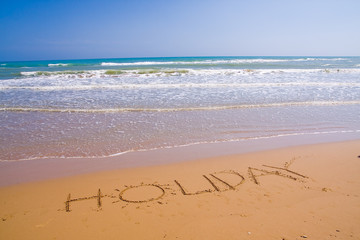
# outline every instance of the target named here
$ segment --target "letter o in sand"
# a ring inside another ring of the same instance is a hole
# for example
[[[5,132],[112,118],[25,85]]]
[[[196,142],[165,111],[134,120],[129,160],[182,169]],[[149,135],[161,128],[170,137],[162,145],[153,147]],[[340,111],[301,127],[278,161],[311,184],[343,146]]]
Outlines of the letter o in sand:
[[[148,202],[160,199],[161,198],[165,195],[165,190],[161,187],[159,185],[153,184],[142,184],[144,185],[132,186],[128,187],[120,192],[119,196],[120,200],[131,203],[141,203]]]

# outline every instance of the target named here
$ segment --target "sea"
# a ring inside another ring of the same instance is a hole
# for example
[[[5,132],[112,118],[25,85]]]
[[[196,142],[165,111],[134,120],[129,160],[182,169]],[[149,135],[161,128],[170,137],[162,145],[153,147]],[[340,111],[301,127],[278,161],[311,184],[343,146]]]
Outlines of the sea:
[[[13,161],[56,158],[99,158],[119,155],[130,152],[208,143],[243,141],[254,141],[255,145],[257,139],[274,139],[286,136],[323,135],[325,139],[332,134],[342,135],[351,134],[360,140],[360,57],[185,57],[94,59],[70,60],[0,62],[0,161]]]

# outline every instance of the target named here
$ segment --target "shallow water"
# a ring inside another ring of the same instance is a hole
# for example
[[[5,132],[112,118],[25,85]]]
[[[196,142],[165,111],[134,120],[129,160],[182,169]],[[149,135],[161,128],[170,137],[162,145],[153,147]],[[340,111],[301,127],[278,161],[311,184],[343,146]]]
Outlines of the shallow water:
[[[13,160],[58,157],[91,157],[116,155],[124,152],[209,142],[239,141],[292,135],[360,132],[360,58],[350,57],[319,58],[315,57],[229,57],[202,58],[111,59],[57,61],[19,62],[0,63],[0,160]]]

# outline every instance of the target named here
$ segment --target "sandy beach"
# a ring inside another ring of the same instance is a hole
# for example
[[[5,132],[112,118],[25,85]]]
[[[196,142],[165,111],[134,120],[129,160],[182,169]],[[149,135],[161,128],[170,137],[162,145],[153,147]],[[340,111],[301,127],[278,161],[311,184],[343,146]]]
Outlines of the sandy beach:
[[[0,160],[0,240],[360,240],[360,31],[356,31],[360,22],[360,1],[177,1],[6,1],[1,1],[0,16]]]
[[[119,170],[105,171],[0,187],[0,239],[255,239],[261,240],[268,239],[360,239],[360,175],[359,140],[342,142],[306,145],[249,153],[199,159],[152,166],[124,168]]]

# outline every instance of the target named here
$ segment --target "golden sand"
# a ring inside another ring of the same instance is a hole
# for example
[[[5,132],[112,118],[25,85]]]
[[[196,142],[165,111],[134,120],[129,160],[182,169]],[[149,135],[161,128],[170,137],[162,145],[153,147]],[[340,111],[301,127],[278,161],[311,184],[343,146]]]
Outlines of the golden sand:
[[[158,239],[252,239],[256,240],[325,239],[360,239],[360,141],[321,144],[295,147],[245,154],[203,159],[158,166],[134,168],[101,172],[38,182],[16,185],[0,188],[0,239]]]

